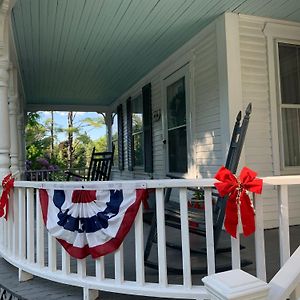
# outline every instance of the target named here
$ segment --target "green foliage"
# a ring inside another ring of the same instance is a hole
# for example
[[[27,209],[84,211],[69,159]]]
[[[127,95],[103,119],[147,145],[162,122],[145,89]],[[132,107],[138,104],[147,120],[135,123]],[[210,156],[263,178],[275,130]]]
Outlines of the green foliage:
[[[86,168],[89,163],[92,150],[95,146],[97,151],[106,151],[106,137],[102,137],[95,141],[91,140],[88,134],[88,132],[92,127],[97,128],[101,127],[104,123],[102,115],[94,119],[88,118],[76,123],[75,120],[76,113],[74,113],[74,122],[72,127],[66,128],[57,127],[57,124],[53,124],[52,133],[51,130],[53,120],[49,118],[42,124],[40,120],[41,119],[39,113],[29,113],[28,116],[26,128],[26,140],[27,162],[28,169],[35,170],[58,168],[62,170],[67,169],[68,161],[69,141],[67,138],[65,141],[59,142],[57,138],[58,133],[73,134],[72,145],[72,156],[73,160],[72,165],[73,168]],[[51,152],[51,143],[53,148]]]

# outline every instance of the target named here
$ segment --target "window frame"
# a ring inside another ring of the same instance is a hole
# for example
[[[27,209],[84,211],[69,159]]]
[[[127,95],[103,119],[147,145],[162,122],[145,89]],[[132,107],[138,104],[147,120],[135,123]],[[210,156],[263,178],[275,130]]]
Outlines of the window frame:
[[[138,94],[136,94],[132,97],[131,98],[131,128],[131,143],[132,147],[131,152],[132,162],[132,166],[133,170],[137,170],[142,171],[144,170],[144,164],[145,166],[144,157],[145,153],[144,152],[144,124],[142,124],[142,130],[141,130],[138,132],[134,132],[133,127],[134,129],[133,122],[133,104],[138,98],[140,102],[141,100],[142,110],[142,123],[143,121],[143,115],[144,111],[143,104],[143,98],[141,90]],[[134,136],[139,135],[140,135],[143,141],[142,146],[143,159],[142,157],[142,165],[136,165],[135,162],[136,161],[135,157],[134,140]]]
[[[194,171],[192,164],[192,155],[193,157],[192,148],[192,137],[191,110],[192,103],[191,94],[192,89],[191,84],[191,67],[189,62],[188,62],[162,79],[162,88],[163,102],[162,106],[163,138],[165,142],[164,147],[165,166],[164,166],[166,174],[181,177],[188,178]],[[186,124],[187,152],[187,173],[170,172],[169,160],[168,131],[168,122],[167,115],[168,111],[167,104],[167,88],[174,83],[184,77],[185,90],[186,120]]]
[[[273,166],[273,171],[274,175],[286,175],[299,174],[300,170],[300,166],[290,167],[284,167],[284,160],[283,146],[282,125],[281,102],[281,91],[279,67],[279,52],[278,47],[279,43],[300,45],[299,35],[300,37],[300,26],[296,26],[287,22],[286,24],[274,23],[266,23],[263,31],[267,39],[267,55],[268,65],[269,87],[269,97],[271,113],[271,132],[272,144]]]
[[[285,166],[284,140],[283,131],[283,120],[282,111],[284,108],[293,109],[299,109],[300,111],[300,104],[292,104],[282,103],[281,85],[280,72],[279,50],[279,44],[293,45],[298,47],[299,49],[300,45],[300,41],[297,43],[283,42],[277,39],[276,44],[276,54],[277,62],[276,66],[277,66],[276,72],[277,70],[278,86],[278,117],[280,140],[280,156],[281,168],[282,172],[289,174],[299,173],[300,169],[300,165],[296,166]]]

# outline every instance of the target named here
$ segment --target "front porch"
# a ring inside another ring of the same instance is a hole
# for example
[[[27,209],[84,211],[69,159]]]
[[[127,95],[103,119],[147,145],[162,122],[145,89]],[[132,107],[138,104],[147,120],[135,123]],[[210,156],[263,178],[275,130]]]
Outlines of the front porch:
[[[280,195],[278,206],[279,210],[279,230],[263,230],[263,196],[255,200],[256,216],[256,233],[250,238],[229,239],[228,235],[222,242],[228,241],[231,246],[231,253],[218,254],[215,260],[212,223],[211,188],[215,180],[156,180],[89,183],[75,182],[29,182],[15,181],[14,199],[11,204],[8,222],[1,219],[1,254],[5,260],[18,268],[19,280],[26,281],[32,278],[32,274],[56,282],[77,286],[83,288],[84,299],[95,299],[98,294],[98,290],[142,296],[206,300],[209,296],[206,289],[200,281],[203,276],[215,273],[216,264],[232,262],[233,268],[240,268],[241,258],[251,259],[253,263],[244,270],[263,280],[270,280],[283,264],[288,260],[290,255],[299,245],[299,226],[289,227],[288,206],[288,186],[300,184],[300,176],[291,177],[274,177],[264,178],[264,189],[276,188]],[[42,188],[69,189],[113,189],[117,188],[125,189],[132,185],[138,187],[155,189],[157,213],[158,243],[153,255],[158,261],[159,267],[158,271],[147,268],[144,263],[144,239],[149,230],[149,226],[143,223],[143,209],[141,205],[134,227],[119,249],[112,254],[95,260],[87,259],[72,259],[62,247],[57,247],[56,241],[53,237],[46,233],[42,222],[40,205],[35,190]],[[187,206],[187,187],[202,186],[205,190],[206,223],[207,231],[206,238],[193,237],[188,231]],[[181,233],[174,234],[173,229],[165,228],[164,215],[164,205],[162,189],[170,186],[180,188],[180,200],[182,228]],[[182,252],[168,249],[166,243],[170,236],[182,244]],[[192,275],[191,269],[201,262],[208,267],[208,273],[201,275]],[[170,274],[166,269],[176,262],[183,267],[183,276]],[[207,255],[196,255],[191,253],[192,246],[197,248],[200,244],[207,249]],[[240,251],[240,243],[247,248]],[[111,295],[107,295],[110,300]]]
[[[27,282],[19,282],[18,277],[18,269],[7,263],[4,259],[0,259],[0,279],[1,285],[12,292],[29,300],[46,298],[50,300],[63,299],[67,299],[82,300],[82,289],[78,287],[63,285],[36,277]],[[278,229],[265,230],[266,250],[268,254],[266,258],[267,272],[267,280],[270,281],[273,276],[278,272],[280,263],[279,252],[279,237]],[[135,266],[134,257],[131,255],[130,246],[132,247],[134,240],[133,232],[130,233],[125,243],[126,250],[124,253],[124,258],[127,266],[125,274],[125,280],[133,279],[135,275],[134,270],[131,266]],[[99,299],[112,300],[149,299],[148,297],[128,295],[101,291]],[[254,237],[245,238],[241,237],[241,243],[246,247],[243,251],[242,257],[250,259],[254,262],[255,260]],[[290,226],[291,252],[295,250],[300,243],[300,226]],[[158,278],[158,274],[154,270],[146,268],[145,273],[149,281],[157,282]],[[113,267],[113,256],[107,257],[106,268],[110,278],[114,272]],[[171,275],[170,280],[175,283],[182,283],[182,276],[175,275]],[[255,263],[243,269],[251,274],[255,275]],[[93,265],[90,259],[87,263],[87,269],[93,269]],[[71,268],[75,272],[76,268],[75,261],[73,261]],[[179,256],[180,252],[174,250],[174,255]],[[200,282],[200,276],[197,276],[197,282]],[[147,235],[147,226],[144,231]],[[62,263],[58,260],[58,264]]]

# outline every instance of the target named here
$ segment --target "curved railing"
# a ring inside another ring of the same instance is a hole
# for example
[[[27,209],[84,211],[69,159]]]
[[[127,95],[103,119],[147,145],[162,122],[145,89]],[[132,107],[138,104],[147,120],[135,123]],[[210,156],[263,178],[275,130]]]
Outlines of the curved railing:
[[[0,255],[19,269],[19,280],[25,280],[31,278],[31,274],[53,281],[76,286],[83,287],[85,299],[92,299],[98,289],[112,292],[160,297],[200,299],[207,299],[208,295],[198,276],[195,280],[191,273],[191,259],[188,214],[188,187],[203,187],[205,198],[206,250],[206,259],[208,274],[213,274],[215,270],[215,264],[212,210],[212,187],[215,179],[187,180],[174,179],[166,180],[124,181],[94,182],[38,182],[16,181],[13,196],[10,200],[10,207],[8,221],[0,219]],[[121,247],[111,255],[97,259],[72,259],[65,250],[57,244],[55,239],[45,232],[37,190],[42,189],[126,189],[127,187],[144,188],[151,189],[155,195],[157,223],[157,251],[158,267],[157,279],[154,271],[148,270],[144,263],[144,232],[149,229],[143,222],[143,209],[141,205],[134,224],[134,228],[130,234],[131,239],[127,244],[126,239]],[[166,233],[164,213],[164,191],[166,187],[178,188],[181,216],[181,238],[182,251],[178,253],[176,259],[181,261],[183,275],[178,282],[170,283],[175,280],[167,271],[170,262],[167,257],[166,242]],[[272,177],[264,178],[265,185],[277,186],[279,197],[279,224],[281,264],[290,257],[288,205],[288,185],[300,184],[300,176],[289,176],[287,177]],[[255,201],[256,215],[256,230],[255,234],[256,252],[256,272],[259,279],[266,280],[266,276],[262,201]],[[240,267],[240,250],[239,239],[231,239],[232,253],[232,264],[234,268]],[[126,271],[129,267],[134,269],[133,276],[127,279]],[[132,255],[136,256],[129,262],[133,265],[128,266],[127,257]]]

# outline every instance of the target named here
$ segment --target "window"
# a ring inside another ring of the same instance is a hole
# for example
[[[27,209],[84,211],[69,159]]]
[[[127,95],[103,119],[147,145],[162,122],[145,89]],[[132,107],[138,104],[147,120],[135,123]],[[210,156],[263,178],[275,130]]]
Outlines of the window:
[[[169,172],[182,173],[186,173],[188,168],[187,167],[187,142],[186,109],[186,100],[185,81],[185,77],[183,77],[178,80],[167,86],[167,126],[168,148],[168,158]]]
[[[282,145],[282,162],[284,168],[296,167],[300,167],[300,46],[283,43],[278,43],[279,65],[280,91],[280,111],[281,117]]]
[[[143,131],[143,105],[142,96],[140,95],[137,97],[132,99],[132,103],[131,107],[132,111],[131,113],[132,123],[132,154],[133,166],[136,167],[143,167],[144,165],[144,157],[143,152],[144,148]]]

